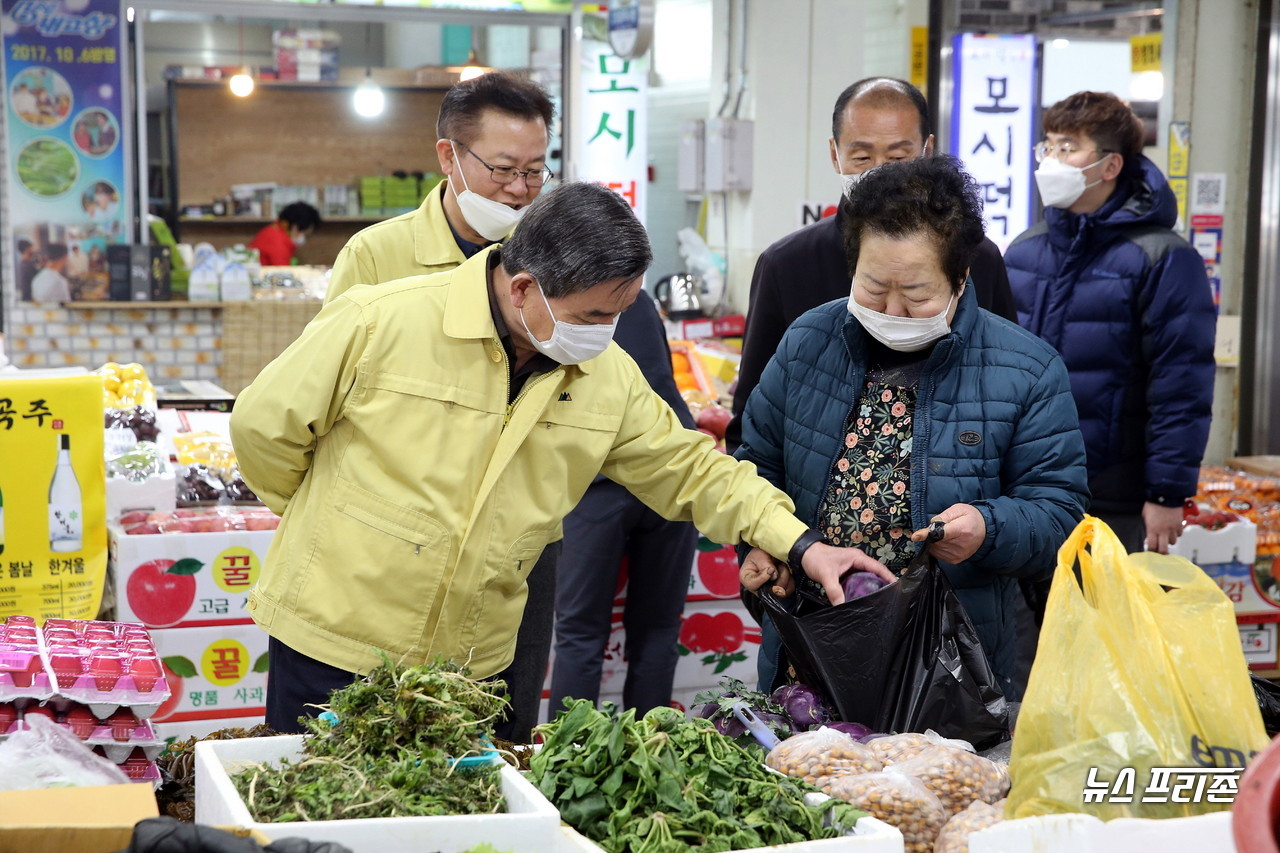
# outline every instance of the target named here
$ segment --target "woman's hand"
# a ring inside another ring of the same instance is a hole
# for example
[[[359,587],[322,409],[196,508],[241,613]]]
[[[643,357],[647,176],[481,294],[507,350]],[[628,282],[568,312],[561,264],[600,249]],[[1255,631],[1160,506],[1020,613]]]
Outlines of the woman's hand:
[[[821,585],[833,605],[843,603],[845,599],[840,579],[851,570],[871,572],[891,584],[897,577],[879,561],[856,548],[834,547],[818,541],[804,552],[802,568],[807,576]]]
[[[984,518],[976,508],[968,504],[955,504],[934,516],[932,520],[944,522],[944,538],[929,546],[930,553],[939,561],[955,564],[962,562],[972,556],[983,544],[986,534],[986,527]],[[912,541],[923,542],[927,539],[928,528],[915,531],[912,535]]]
[[[752,593],[758,594],[760,589],[768,582],[773,582],[772,593],[779,597],[789,597],[794,591],[794,581],[787,564],[776,561],[771,555],[759,548],[753,548],[748,554],[740,568],[740,584]]]

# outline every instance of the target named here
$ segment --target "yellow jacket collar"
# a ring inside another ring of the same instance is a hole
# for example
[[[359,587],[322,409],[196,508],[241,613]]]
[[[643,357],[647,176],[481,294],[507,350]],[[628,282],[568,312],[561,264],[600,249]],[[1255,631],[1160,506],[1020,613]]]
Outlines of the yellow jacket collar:
[[[448,177],[434,190],[428,193],[419,209],[420,215],[414,217],[413,228],[415,258],[418,264],[425,266],[458,265],[466,259],[454,238],[443,207],[443,193],[447,191]]]
[[[467,339],[497,339],[497,329],[490,309],[488,268],[490,255],[501,246],[494,244],[482,250],[462,264],[453,271],[446,300],[444,319],[444,332],[451,337]],[[594,359],[577,365],[565,365],[566,369],[576,367],[584,374],[592,373]]]

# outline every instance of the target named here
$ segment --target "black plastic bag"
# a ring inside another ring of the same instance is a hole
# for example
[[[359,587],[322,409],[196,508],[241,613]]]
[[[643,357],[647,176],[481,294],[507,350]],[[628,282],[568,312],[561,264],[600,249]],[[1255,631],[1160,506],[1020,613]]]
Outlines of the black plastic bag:
[[[946,737],[965,739],[981,751],[1009,738],[1008,707],[969,619],[936,560],[923,549],[894,583],[869,595],[832,607],[817,585],[799,578],[795,595],[779,600],[765,586],[760,596],[781,637],[799,679],[826,692],[844,720],[861,723],[881,732],[923,732],[930,728]]]
[[[1256,675],[1250,674],[1251,681],[1261,714],[1265,730],[1268,737],[1274,737],[1280,733],[1280,686]]]

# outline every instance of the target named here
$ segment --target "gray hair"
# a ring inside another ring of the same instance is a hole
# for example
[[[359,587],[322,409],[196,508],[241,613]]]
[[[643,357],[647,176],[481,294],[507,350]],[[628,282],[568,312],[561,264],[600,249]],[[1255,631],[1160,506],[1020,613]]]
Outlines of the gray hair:
[[[585,291],[602,282],[618,279],[629,281],[643,274],[652,261],[653,255],[645,229],[623,198],[607,188],[588,182],[567,182],[540,195],[529,206],[501,251],[502,268],[511,276],[524,271],[534,276],[548,298],[558,298]]]

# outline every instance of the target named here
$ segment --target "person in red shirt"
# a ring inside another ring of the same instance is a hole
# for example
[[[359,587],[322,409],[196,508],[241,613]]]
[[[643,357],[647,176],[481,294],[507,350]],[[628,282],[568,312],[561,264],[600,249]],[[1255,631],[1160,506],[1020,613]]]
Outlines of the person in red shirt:
[[[282,209],[275,222],[264,227],[249,244],[249,248],[258,250],[261,264],[265,266],[291,265],[297,247],[303,245],[307,237],[322,223],[318,209],[304,202],[293,202]]]

